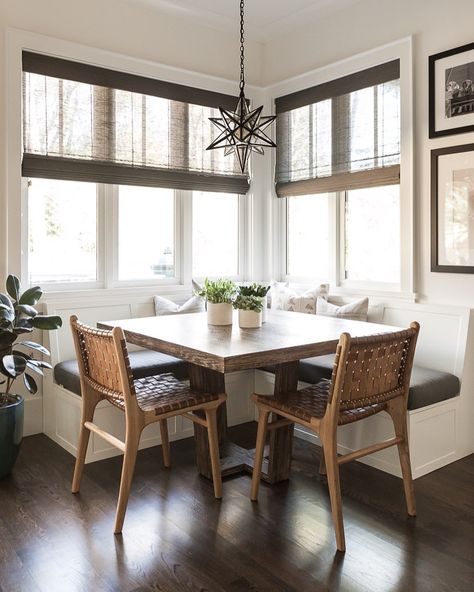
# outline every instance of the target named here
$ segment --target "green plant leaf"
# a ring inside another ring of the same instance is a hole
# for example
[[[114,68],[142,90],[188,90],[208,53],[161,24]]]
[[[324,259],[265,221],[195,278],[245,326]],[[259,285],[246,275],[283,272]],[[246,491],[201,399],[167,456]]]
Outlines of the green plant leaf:
[[[27,305],[34,306],[40,299],[43,293],[39,286],[35,286],[26,290],[21,296],[18,302],[23,305]]]
[[[12,350],[12,354],[21,356],[25,357],[25,359],[29,360],[33,359],[30,355],[18,350]]]
[[[50,356],[50,353],[48,349],[47,349],[42,345],[32,341],[28,341],[27,340],[20,342],[18,345],[24,346],[31,349],[35,350],[43,354],[44,355]]]
[[[16,341],[17,337],[13,332],[9,331],[2,331],[4,332],[0,332],[0,348],[5,348],[10,346]]]
[[[27,333],[32,332],[33,328],[32,322],[32,319],[28,318],[21,318],[19,319],[18,319],[13,329],[13,332],[17,334]]]
[[[17,335],[28,333],[31,333],[33,330],[33,328],[25,326],[18,326],[13,329],[13,332]]]
[[[47,362],[45,362],[40,360],[36,360],[31,358],[30,360],[31,364],[32,364],[38,367],[52,369],[52,365]]]
[[[58,316],[52,316],[38,315],[30,320],[31,325],[36,328],[44,330],[53,330],[57,329],[62,326],[62,319]]]
[[[6,283],[6,288],[9,295],[15,302],[19,300],[20,296],[20,282],[18,277],[10,274],[7,278]]]
[[[24,382],[27,389],[31,394],[36,394],[38,390],[38,387],[36,382],[32,376],[28,374],[24,373],[23,378]]]
[[[5,355],[2,360],[3,366],[7,373],[11,378],[15,378],[25,372],[27,364],[27,360],[23,357],[18,355]]]
[[[10,308],[3,304],[0,304],[0,318],[1,320],[5,320],[9,322],[11,322],[15,319],[15,315],[14,311]]]
[[[27,363],[27,367],[31,370],[32,370],[42,376],[44,376],[44,374],[40,367],[39,367],[30,360],[28,360]]]
[[[26,315],[30,317],[36,317],[38,313],[36,309],[32,306],[25,304],[19,304],[15,306],[15,309],[21,313]]]
[[[13,310],[13,305],[9,297],[5,294],[0,292],[0,303],[1,303],[6,306],[10,309]]]

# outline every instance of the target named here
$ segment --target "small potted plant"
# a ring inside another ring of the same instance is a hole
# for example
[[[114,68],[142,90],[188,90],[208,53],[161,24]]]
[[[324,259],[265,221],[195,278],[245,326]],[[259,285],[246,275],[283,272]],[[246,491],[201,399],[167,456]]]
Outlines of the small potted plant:
[[[257,328],[262,326],[262,313],[263,305],[261,297],[250,295],[242,295],[240,292],[233,303],[234,308],[238,309],[239,319],[239,326],[242,328]]]
[[[241,286],[239,289],[239,294],[242,296],[253,296],[259,298],[262,302],[262,323],[266,322],[267,304],[267,295],[270,289],[270,286],[266,286],[258,283],[254,283],[247,286]]]
[[[206,277],[203,288],[195,293],[206,300],[208,324],[213,325],[232,325],[232,304],[236,294],[237,288],[234,282],[230,280],[222,278],[214,280],[209,280]]]
[[[0,372],[4,379],[0,383],[0,479],[10,473],[16,460],[23,434],[24,399],[21,395],[12,393],[12,387],[16,378],[22,375],[24,384],[29,393],[35,394],[38,389],[36,381],[30,372],[43,375],[43,368],[52,368],[49,363],[34,358],[34,352],[44,355],[50,355],[48,350],[40,344],[29,340],[18,341],[20,336],[31,333],[34,329],[51,330],[59,328],[62,324],[61,317],[40,315],[34,307],[43,294],[39,287],[31,287],[21,294],[20,281],[15,275],[9,275],[6,282],[6,294],[0,292]]]

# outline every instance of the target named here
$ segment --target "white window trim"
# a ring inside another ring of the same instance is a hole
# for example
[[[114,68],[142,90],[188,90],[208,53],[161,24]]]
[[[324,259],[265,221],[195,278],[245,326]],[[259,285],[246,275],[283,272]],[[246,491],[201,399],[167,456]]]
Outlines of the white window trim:
[[[114,289],[190,285],[193,278],[202,283],[204,277],[192,275],[192,225],[193,191],[174,190],[174,256],[175,272],[174,277],[163,279],[142,279],[120,280],[119,272],[119,185],[97,183],[97,280],[89,282],[72,281],[68,282],[43,282],[42,287],[48,292],[62,292],[104,289]],[[249,200],[244,195],[238,195],[238,274],[226,277],[235,281],[243,281],[246,275],[249,241]],[[24,179],[22,195],[22,267],[21,282],[29,286],[28,249],[28,182]]]
[[[22,52],[26,50],[43,53],[154,78],[228,94],[235,94],[236,87],[233,81],[140,59],[22,30],[7,28],[6,35],[5,67],[6,167],[8,206],[8,236],[6,260],[9,272],[19,275],[26,286],[29,282],[27,266],[28,252],[24,247],[28,244],[27,191],[25,180],[21,177],[22,131]],[[104,288],[109,293],[136,292],[136,288],[163,293],[180,292],[183,286],[188,290],[191,285],[192,273],[192,215],[191,198],[186,199],[185,192],[177,192],[175,220],[179,220],[175,236],[176,260],[176,277],[165,280],[118,281],[116,243],[117,224],[106,212],[102,217],[105,227],[97,229],[106,242],[98,250],[98,280],[94,282],[75,282],[64,284],[47,284],[43,286],[47,294],[75,294],[82,292],[99,295]],[[239,274],[232,279],[242,281],[250,279],[252,248],[249,221],[252,217],[253,200],[248,196],[239,196]],[[114,200],[113,196],[106,195],[104,208],[111,208]],[[248,84],[249,99],[260,90]]]
[[[399,284],[341,281],[341,251],[340,242],[344,238],[340,236],[332,243],[338,245],[331,254],[329,277],[322,279],[330,282],[330,292],[341,294],[358,294],[394,297],[412,301],[416,298],[414,280],[414,258],[413,141],[413,103],[412,38],[408,37],[400,40],[287,80],[267,88],[267,94],[272,98],[301,90],[395,59],[400,59],[401,150],[400,209],[400,257],[401,271]],[[287,249],[287,211],[285,198],[277,198],[273,187],[273,276],[280,280],[306,284],[321,280],[315,277],[298,278],[287,275],[286,265]],[[341,233],[340,224],[336,223],[334,232]],[[275,156],[273,156],[273,170],[275,165]]]

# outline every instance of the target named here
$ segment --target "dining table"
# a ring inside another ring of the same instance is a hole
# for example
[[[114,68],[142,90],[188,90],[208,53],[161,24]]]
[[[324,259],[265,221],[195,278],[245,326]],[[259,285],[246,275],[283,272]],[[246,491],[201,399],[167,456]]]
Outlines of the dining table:
[[[232,325],[224,326],[208,325],[206,313],[177,314],[99,322],[97,327],[107,329],[119,326],[123,329],[127,342],[179,358],[187,362],[191,389],[197,392],[225,393],[225,375],[232,372],[272,366],[275,372],[274,395],[282,397],[288,392],[297,390],[299,360],[335,352],[341,334],[347,331],[353,338],[390,332],[398,329],[385,325],[334,317],[269,309],[266,322],[259,328],[240,328],[236,314]],[[269,429],[269,442],[262,473],[262,479],[273,484],[289,478],[292,451],[293,425],[277,416],[273,416],[274,429]],[[241,447],[228,438],[226,406],[222,404],[217,411],[222,477],[245,471],[251,473],[253,469],[253,452]],[[197,465],[199,472],[207,478],[211,478],[211,468],[206,428],[194,422]]]

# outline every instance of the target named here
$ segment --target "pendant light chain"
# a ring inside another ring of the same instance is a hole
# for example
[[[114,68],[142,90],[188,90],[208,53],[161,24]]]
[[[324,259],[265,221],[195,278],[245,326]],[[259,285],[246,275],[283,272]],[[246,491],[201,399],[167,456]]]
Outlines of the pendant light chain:
[[[210,117],[210,121],[221,131],[218,137],[212,141],[207,150],[223,148],[225,156],[233,154],[237,161],[241,174],[248,174],[247,164],[251,153],[264,154],[263,147],[276,147],[275,142],[264,132],[277,117],[273,115],[269,116],[262,115],[263,105],[252,110],[245,96],[244,53],[244,0],[240,0],[240,67],[239,98],[234,112],[219,106],[221,117]]]
[[[245,81],[244,72],[244,0],[241,0],[240,3],[240,86],[239,84],[240,91],[240,95],[243,96],[244,94]]]

